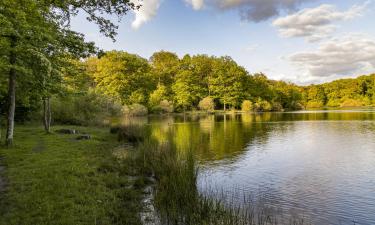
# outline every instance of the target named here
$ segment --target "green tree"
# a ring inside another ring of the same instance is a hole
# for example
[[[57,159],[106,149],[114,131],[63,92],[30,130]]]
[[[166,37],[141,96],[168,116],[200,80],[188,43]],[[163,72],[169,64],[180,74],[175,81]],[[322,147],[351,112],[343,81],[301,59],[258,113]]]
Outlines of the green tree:
[[[241,107],[242,111],[247,112],[249,112],[253,110],[253,103],[249,100],[244,100],[242,103]]]
[[[242,67],[238,66],[230,57],[222,57],[215,60],[213,68],[213,75],[210,79],[210,88],[214,97],[219,99],[223,106],[225,111],[228,105],[232,107],[239,107],[242,101],[246,96],[246,88],[244,84],[248,78],[248,74],[246,70]]]
[[[98,89],[102,91],[103,93],[120,100],[124,104],[131,104],[135,103],[144,104],[147,102],[146,96],[155,88],[151,78],[150,71],[150,67],[147,61],[139,56],[119,51],[111,51],[106,53],[98,62],[97,66],[97,70],[94,74],[94,79]]]
[[[150,108],[151,108],[155,107],[159,105],[161,101],[166,100],[168,99],[167,94],[167,88],[163,85],[158,85],[156,89],[150,94],[149,100],[149,104]]]
[[[172,84],[177,73],[179,64],[179,60],[178,56],[174,53],[164,51],[160,51],[153,54],[150,59],[151,64],[152,68],[152,73],[158,85],[163,85],[168,88],[170,88]]]

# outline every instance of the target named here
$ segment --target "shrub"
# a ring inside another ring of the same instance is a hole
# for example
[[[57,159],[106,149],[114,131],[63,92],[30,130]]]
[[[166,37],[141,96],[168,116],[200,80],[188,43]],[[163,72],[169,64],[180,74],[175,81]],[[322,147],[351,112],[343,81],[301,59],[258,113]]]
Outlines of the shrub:
[[[200,110],[209,111],[213,111],[215,107],[215,105],[213,99],[210,97],[206,97],[200,101],[198,106]]]
[[[129,106],[124,106],[122,110],[125,115],[134,116],[143,116],[148,114],[148,111],[146,107],[140,104],[133,104]]]
[[[277,111],[278,112],[283,111],[283,105],[282,107],[281,103],[277,102],[274,102],[272,105],[272,111]]]
[[[160,108],[163,113],[172,113],[174,109],[173,108],[173,103],[167,100],[162,100],[159,105]]]
[[[70,95],[62,97],[56,97],[51,99],[51,104],[52,116],[53,122],[58,123],[64,124],[83,125],[101,125],[108,118],[112,116],[117,116],[121,114],[121,105],[117,102],[107,97],[93,92],[89,92],[88,94],[76,96]]]
[[[270,111],[272,110],[272,106],[268,101],[264,100],[263,101],[260,97],[254,105],[254,110],[259,112]]]
[[[319,101],[309,101],[307,104],[307,108],[320,108],[324,106],[323,102]]]
[[[247,112],[249,112],[253,110],[253,103],[249,100],[244,100],[241,106],[242,111]]]
[[[173,103],[167,100],[163,100],[157,105],[152,107],[151,110],[154,113],[172,113],[174,110]]]
[[[341,103],[340,107],[358,107],[363,106],[363,105],[362,101],[354,99],[346,99]]]
[[[296,102],[294,105],[293,111],[294,110],[302,110],[306,108],[303,106],[304,105],[299,102]]]

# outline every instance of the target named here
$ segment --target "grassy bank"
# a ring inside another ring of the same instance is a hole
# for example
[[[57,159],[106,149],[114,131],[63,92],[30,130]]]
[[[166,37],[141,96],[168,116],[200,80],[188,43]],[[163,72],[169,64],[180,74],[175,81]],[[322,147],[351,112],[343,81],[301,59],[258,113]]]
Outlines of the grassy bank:
[[[127,224],[131,225],[142,224],[142,216],[145,211],[142,203],[145,195],[144,190],[152,185],[154,191],[151,195],[156,211],[152,214],[157,216],[155,222],[146,223],[151,224],[190,225],[200,224],[211,225],[245,225],[307,224],[303,221],[292,218],[286,223],[280,220],[278,215],[268,207],[255,205],[253,201],[239,202],[225,202],[226,196],[205,195],[199,192],[197,186],[198,167],[194,158],[193,149],[189,151],[179,151],[170,139],[162,143],[152,138],[146,127],[131,125],[126,127],[112,128],[110,133],[108,128],[88,128],[78,127],[81,133],[90,133],[91,140],[76,140],[77,135],[45,134],[42,127],[22,126],[17,128],[17,141],[12,149],[0,148],[1,162],[6,170],[2,175],[7,181],[6,192],[0,196],[0,225],[25,225],[36,224],[40,225],[67,224],[81,225],[92,224]],[[62,128],[56,126],[54,130]]]
[[[141,209],[141,188],[133,188],[137,179],[129,179],[130,168],[114,158],[112,152],[118,144],[116,136],[109,134],[109,130],[104,128],[77,128],[82,132],[91,134],[91,140],[75,141],[75,135],[45,134],[42,127],[18,126],[16,130],[16,142],[14,147],[10,149],[0,147],[1,162],[6,169],[2,175],[6,178],[7,182],[6,192],[1,196],[0,209],[0,224],[4,225],[57,224],[140,224],[139,213]]]

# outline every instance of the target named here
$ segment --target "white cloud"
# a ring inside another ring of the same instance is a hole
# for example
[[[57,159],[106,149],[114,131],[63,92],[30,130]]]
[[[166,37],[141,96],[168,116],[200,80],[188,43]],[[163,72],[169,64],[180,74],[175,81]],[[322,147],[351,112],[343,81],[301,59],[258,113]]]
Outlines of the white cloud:
[[[238,10],[240,14],[242,19],[245,20],[257,22],[265,20],[277,15],[283,10],[289,10],[293,9],[300,4],[304,2],[312,1],[314,0],[185,0],[192,5],[194,9],[199,10],[203,8],[203,5],[207,5],[221,10]]]
[[[142,1],[134,0],[130,0],[133,2],[137,4],[141,3],[141,6],[139,10],[135,10],[134,12],[135,14],[135,18],[131,25],[133,29],[139,29],[142,25],[146,23],[157,15],[157,12],[160,6],[161,2],[161,0],[146,0]]]
[[[192,6],[194,10],[199,10],[203,9],[204,5],[204,0],[185,0],[186,2]]]
[[[320,44],[318,50],[314,51],[308,51],[296,53],[288,57],[287,59],[305,71],[308,79],[316,79],[325,80],[331,77],[335,78],[375,72],[375,40],[361,35],[351,35],[338,39],[332,39]]]
[[[361,16],[369,2],[364,3],[366,4],[360,5],[355,5],[346,11],[339,11],[334,5],[324,4],[318,7],[314,8],[308,8],[291,15],[277,19],[273,22],[273,26],[277,27],[281,36],[286,37],[304,37],[311,42],[320,40],[327,37],[336,30],[336,26],[332,24],[339,21],[350,20],[357,17]]]

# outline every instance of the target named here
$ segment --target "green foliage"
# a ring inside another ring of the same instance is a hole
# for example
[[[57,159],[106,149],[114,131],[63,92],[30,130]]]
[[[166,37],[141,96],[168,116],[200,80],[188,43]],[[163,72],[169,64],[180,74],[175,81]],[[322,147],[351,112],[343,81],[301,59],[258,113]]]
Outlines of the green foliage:
[[[156,111],[154,112],[167,113],[172,113],[174,111],[173,104],[173,103],[167,100],[162,100],[159,104],[154,110]]]
[[[258,112],[265,112],[270,111],[272,110],[272,106],[271,103],[270,103],[266,100],[264,100],[260,98],[258,98],[254,105],[254,110]]]
[[[277,102],[273,102],[272,105],[272,111],[280,112],[283,111],[283,107],[281,103]]]
[[[362,101],[354,99],[343,99],[343,101],[340,105],[340,107],[359,107],[364,105]]]
[[[224,106],[225,109],[227,104],[228,105],[234,108],[239,107],[245,97],[245,88],[246,78],[248,78],[248,74],[246,70],[238,65],[229,57],[222,57],[215,60],[213,68],[213,74],[210,78],[210,86],[213,94]]]
[[[62,97],[54,97],[51,102],[52,108],[53,121],[58,124],[90,125],[99,125],[104,123],[109,117],[114,116],[119,116],[121,112],[121,105],[115,101],[107,97],[94,92],[90,92],[84,95],[70,95]]]
[[[113,51],[105,53],[101,58],[90,58],[85,62],[86,72],[93,82],[88,78],[88,84],[92,84],[103,93],[119,100],[125,105],[138,104],[147,105],[150,111],[156,113],[169,112],[173,109],[177,111],[195,110],[197,108],[204,110],[214,110],[215,106],[234,109],[239,108],[244,100],[256,101],[258,97],[270,102],[277,102],[281,104],[274,108],[279,110],[283,108],[292,109],[300,109],[302,101],[301,88],[293,84],[279,81],[271,81],[263,74],[250,75],[244,68],[238,65],[229,57],[223,57],[219,58],[205,55],[198,55],[194,56],[186,55],[180,60],[175,53],[162,51],[154,53],[148,62],[138,56],[122,52]],[[205,101],[205,96],[210,96],[213,103],[206,107],[202,105]],[[259,110],[270,110],[268,104],[263,104]]]
[[[215,108],[215,104],[212,98],[208,96],[204,98],[200,101],[198,106],[200,110],[207,111],[213,111]]]
[[[303,91],[304,99],[308,108],[317,108],[326,106],[331,107],[352,107],[369,106],[373,105],[374,100],[375,74],[367,76],[361,76],[357,78],[353,79],[343,79],[334,81],[329,83],[325,83],[320,85],[312,85],[305,87]]]
[[[149,100],[149,104],[150,108],[153,108],[159,106],[160,102],[168,98],[167,95],[167,88],[163,85],[158,85],[156,90],[153,91],[150,95]]]
[[[138,56],[118,51],[107,52],[98,62],[97,70],[94,74],[94,78],[98,89],[102,91],[105,94],[118,99],[124,104],[132,104],[134,103],[143,104],[147,102],[145,96],[149,96],[150,90],[154,88],[150,78],[150,66],[146,60]]]
[[[148,108],[143,105],[135,103],[136,104],[128,105],[123,106],[122,111],[125,115],[134,116],[143,116],[148,114]]]
[[[253,110],[253,103],[249,100],[244,100],[242,103],[241,107],[242,111],[247,112],[249,112]]]
[[[159,85],[163,85],[164,87],[168,87],[170,88],[174,81],[174,78],[178,71],[179,64],[179,60],[178,56],[174,53],[164,51],[160,51],[153,54],[150,59],[151,64],[152,68],[152,74],[155,80],[158,84],[159,87]]]
[[[320,108],[324,106],[324,103],[322,102],[312,100],[312,101],[307,102],[307,106],[305,107],[310,108]]]
[[[192,106],[197,102],[199,101],[200,96],[200,92],[199,87],[195,85],[196,81],[197,81],[192,72],[188,70],[182,70],[177,74],[175,83],[173,84],[172,89],[174,93],[174,95],[176,106],[181,108],[184,110],[188,109]]]

